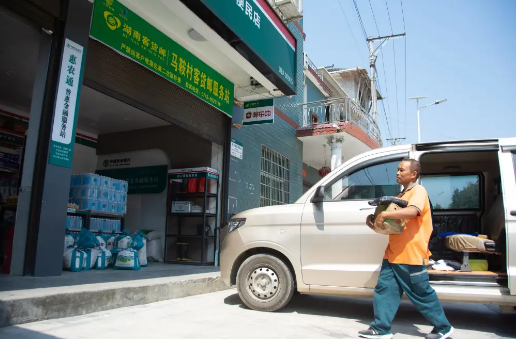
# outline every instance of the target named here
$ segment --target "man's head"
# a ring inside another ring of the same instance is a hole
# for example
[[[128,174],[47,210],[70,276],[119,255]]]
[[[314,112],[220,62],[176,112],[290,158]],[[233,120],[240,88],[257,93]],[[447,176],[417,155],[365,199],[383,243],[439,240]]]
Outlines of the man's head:
[[[420,163],[416,160],[412,159],[405,159],[399,164],[397,174],[397,182],[403,186],[407,186],[412,183],[416,182],[420,176],[421,172],[421,167]]]

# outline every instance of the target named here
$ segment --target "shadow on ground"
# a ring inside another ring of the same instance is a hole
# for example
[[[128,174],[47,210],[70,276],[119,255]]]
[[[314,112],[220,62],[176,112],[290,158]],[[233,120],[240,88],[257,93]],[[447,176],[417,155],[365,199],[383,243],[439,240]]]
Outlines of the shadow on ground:
[[[306,295],[294,295],[294,297],[286,307],[278,312],[285,313],[294,313],[327,317],[354,319],[359,323],[368,327],[373,319],[373,308],[372,299],[367,299]],[[499,314],[483,305],[445,303],[444,308],[448,319],[457,330],[464,330],[488,333],[490,338],[495,335],[505,338],[516,338],[515,314]],[[431,326],[413,306],[409,301],[403,301],[393,323],[393,333],[399,333],[423,338],[426,334],[415,325]],[[223,301],[228,305],[240,305],[243,309],[248,309],[241,301],[238,294],[233,294]]]

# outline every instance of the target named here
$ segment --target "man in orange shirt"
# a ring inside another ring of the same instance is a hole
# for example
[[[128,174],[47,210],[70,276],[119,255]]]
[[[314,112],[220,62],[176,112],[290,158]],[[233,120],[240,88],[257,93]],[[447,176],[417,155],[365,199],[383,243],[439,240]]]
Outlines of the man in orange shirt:
[[[420,175],[421,167],[418,161],[409,159],[402,161],[399,165],[397,175],[397,182],[403,186],[403,190],[399,197],[408,202],[408,206],[400,210],[380,213],[376,221],[373,215],[368,216],[366,223],[370,228],[374,228],[374,222],[381,222],[390,219],[406,219],[405,229],[401,234],[389,236],[389,243],[386,250],[377,285],[374,294],[374,306],[375,320],[369,329],[358,333],[360,338],[393,338],[391,331],[391,323],[395,316],[404,292],[421,313],[434,327],[433,331],[427,335],[425,339],[446,339],[453,333],[454,329],[448,321],[436,294],[430,285],[426,265],[430,255],[428,248],[428,243],[433,229],[430,202],[426,191],[424,187],[416,183]]]

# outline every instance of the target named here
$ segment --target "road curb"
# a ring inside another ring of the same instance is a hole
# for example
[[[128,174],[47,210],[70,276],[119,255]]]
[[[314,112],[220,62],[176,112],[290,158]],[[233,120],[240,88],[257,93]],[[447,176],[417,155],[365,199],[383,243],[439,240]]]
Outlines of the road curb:
[[[100,287],[96,289],[96,284],[91,284],[89,289],[82,286],[75,291],[75,287],[69,287],[65,289],[53,289],[53,293],[35,293],[27,297],[22,294],[8,297],[0,293],[0,328],[13,325],[45,320],[76,316],[119,308],[146,304],[225,290],[230,289],[221,279],[219,273],[209,274],[204,274],[187,276],[183,279],[182,277],[176,277],[170,280],[166,279],[153,279],[149,281],[143,280],[127,285],[131,286],[121,286],[124,282],[119,283],[112,287]]]

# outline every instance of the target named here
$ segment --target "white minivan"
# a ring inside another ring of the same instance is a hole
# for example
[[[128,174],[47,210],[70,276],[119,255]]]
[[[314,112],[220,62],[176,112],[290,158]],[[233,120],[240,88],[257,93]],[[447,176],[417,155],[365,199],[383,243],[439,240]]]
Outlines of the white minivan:
[[[396,196],[402,188],[396,181],[397,164],[404,158],[418,159],[423,167],[420,182],[427,190],[433,206],[433,231],[429,245],[433,260],[441,259],[473,263],[471,272],[428,270],[430,282],[442,301],[470,303],[494,304],[515,309],[516,293],[516,138],[508,139],[441,142],[380,148],[360,155],[344,163],[316,184],[293,204],[259,208],[245,211],[236,215],[229,221],[221,252],[221,277],[229,286],[236,285],[242,301],[253,310],[277,311],[287,304],[295,291],[299,293],[362,297],[372,297],[388,240],[387,236],[375,233],[365,225],[366,217],[375,210],[367,201],[383,196]],[[448,232],[481,235],[492,242],[487,249],[459,252],[447,248],[443,235]],[[476,260],[489,268],[476,268]]]

